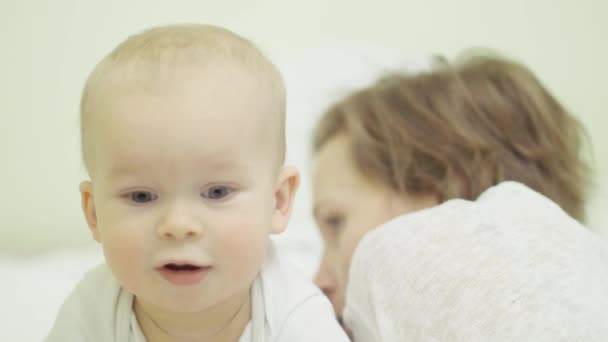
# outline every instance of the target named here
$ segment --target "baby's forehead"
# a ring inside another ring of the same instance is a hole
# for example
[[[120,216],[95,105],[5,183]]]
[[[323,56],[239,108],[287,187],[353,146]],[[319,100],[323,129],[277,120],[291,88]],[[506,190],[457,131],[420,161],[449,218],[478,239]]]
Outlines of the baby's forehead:
[[[268,75],[263,75],[248,66],[238,62],[217,58],[212,59],[200,60],[193,59],[162,61],[138,61],[115,65],[110,68],[106,68],[97,78],[94,86],[90,88],[88,94],[90,98],[100,97],[109,95],[114,96],[136,92],[143,92],[156,96],[161,96],[171,90],[188,91],[185,87],[192,86],[199,87],[190,90],[202,91],[213,91],[215,87],[200,87],[204,83],[213,82],[221,86],[225,83],[235,85],[245,82],[248,86],[255,84],[255,88],[247,91],[264,92],[268,93]],[[235,87],[235,92],[240,89]]]
[[[279,99],[262,83],[257,75],[241,65],[227,62],[216,62],[214,63],[191,63],[171,66],[170,69],[141,72],[135,75],[126,73],[111,78],[96,96],[102,99],[99,104],[102,110],[94,111],[101,115],[107,114],[122,115],[132,115],[139,112],[163,114],[176,120],[180,120],[180,114],[197,114],[213,121],[234,120],[240,117],[245,119],[258,116],[255,120],[263,119],[275,111],[281,111]]]
[[[229,71],[225,72],[215,69],[210,72],[203,71],[200,75],[196,72],[188,73],[183,77],[164,82],[157,82],[153,85],[137,86],[130,85],[130,89],[114,90],[106,95],[106,99],[95,114],[90,127],[101,141],[123,137],[129,137],[131,143],[154,144],[154,149],[162,147],[155,142],[139,140],[152,137],[159,142],[182,142],[184,148],[193,149],[212,143],[220,147],[232,145],[247,144],[251,146],[262,145],[271,137],[275,145],[280,131],[281,124],[273,106],[273,100],[267,91],[261,90],[257,82],[254,78]]]

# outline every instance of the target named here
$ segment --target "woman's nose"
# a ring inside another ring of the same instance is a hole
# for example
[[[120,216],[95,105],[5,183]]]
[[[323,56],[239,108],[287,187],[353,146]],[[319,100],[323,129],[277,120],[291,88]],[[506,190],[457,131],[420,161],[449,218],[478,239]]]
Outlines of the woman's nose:
[[[316,274],[314,279],[314,283],[321,289],[326,296],[331,297],[335,290],[336,286],[335,277],[331,269],[326,261],[322,260],[322,261]]]

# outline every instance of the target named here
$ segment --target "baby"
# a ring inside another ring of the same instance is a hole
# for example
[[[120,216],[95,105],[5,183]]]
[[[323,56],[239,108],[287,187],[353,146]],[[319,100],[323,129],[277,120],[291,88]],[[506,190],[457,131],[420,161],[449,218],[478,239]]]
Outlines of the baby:
[[[283,165],[285,152],[284,122],[285,110],[285,91],[280,73],[251,42],[225,29],[206,25],[172,25],[148,30],[128,38],[99,63],[87,80],[81,100],[81,126],[83,158],[91,179],[80,184],[83,212],[94,239],[102,244],[106,263],[87,273],[63,305],[47,341],[348,341],[334,318],[331,306],[321,292],[278,259],[269,236],[280,233],[286,228],[299,180],[298,170]]]

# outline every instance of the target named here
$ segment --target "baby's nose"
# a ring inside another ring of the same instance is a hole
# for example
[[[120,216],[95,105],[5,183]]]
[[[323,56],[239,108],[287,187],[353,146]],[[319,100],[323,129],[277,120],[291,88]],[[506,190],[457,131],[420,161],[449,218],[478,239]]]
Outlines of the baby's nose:
[[[159,229],[159,236],[163,239],[177,239],[175,240],[190,238],[197,238],[201,236],[201,230],[197,227],[190,225],[181,224],[179,225],[163,225],[161,229]]]
[[[185,239],[193,239],[198,238],[202,235],[203,231],[201,224],[190,215],[187,210],[182,210],[176,208],[169,213],[164,221],[158,226],[157,233],[160,239],[172,239],[176,240]]]

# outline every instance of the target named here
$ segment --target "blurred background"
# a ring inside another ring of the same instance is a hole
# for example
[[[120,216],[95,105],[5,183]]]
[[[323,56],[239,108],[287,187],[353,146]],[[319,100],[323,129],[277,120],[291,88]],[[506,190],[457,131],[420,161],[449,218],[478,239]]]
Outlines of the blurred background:
[[[605,83],[608,79],[608,2],[601,0],[520,0],[502,1],[480,0],[440,1],[378,0],[374,1],[330,0],[288,1],[283,0],[163,1],[2,0],[0,7],[0,39],[2,46],[0,69],[0,192],[0,256],[32,256],[62,248],[90,244],[90,238],[80,211],[78,184],[84,176],[79,151],[78,122],[78,102],[84,79],[97,61],[126,36],[150,26],[176,22],[203,22],[222,25],[253,40],[280,65],[290,65],[319,49],[325,51],[340,47],[353,47],[359,50],[392,49],[418,54],[441,53],[451,57],[470,47],[489,47],[521,61],[531,67],[548,87],[587,127],[591,136],[597,182],[589,213],[589,226],[604,233],[608,232],[607,188],[608,156],[608,105]],[[289,129],[290,161],[303,169],[305,179],[298,203],[296,231],[309,230],[307,160],[308,131]],[[289,113],[291,122],[299,122],[293,115],[304,115],[310,121],[321,107],[291,109]],[[307,90],[290,76],[290,93]],[[321,80],[310,80],[306,86],[322,89]]]

